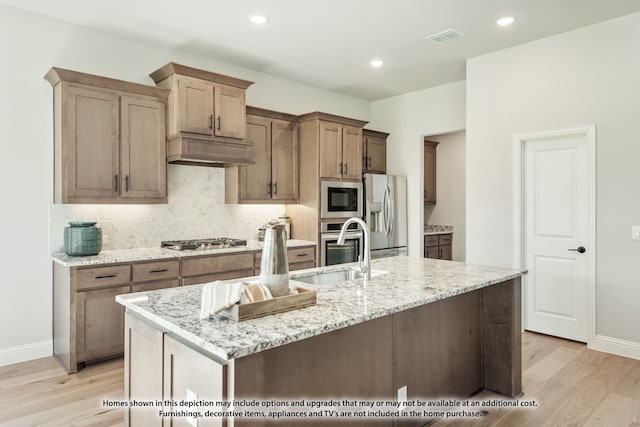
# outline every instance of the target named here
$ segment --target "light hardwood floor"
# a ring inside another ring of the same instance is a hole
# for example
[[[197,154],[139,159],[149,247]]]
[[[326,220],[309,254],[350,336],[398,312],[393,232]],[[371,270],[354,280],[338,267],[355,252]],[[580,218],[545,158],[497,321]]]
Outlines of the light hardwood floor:
[[[582,344],[528,332],[523,335],[523,400],[535,400],[538,405],[535,409],[489,408],[484,418],[473,420],[439,420],[429,425],[433,427],[452,426],[585,426],[640,427],[640,361],[589,350]],[[0,426],[122,426],[124,416],[122,410],[101,407],[102,399],[120,400],[123,394],[123,360],[119,359],[89,366],[74,375],[66,375],[53,358],[45,358],[0,368]],[[474,398],[503,399],[501,395],[483,392]]]

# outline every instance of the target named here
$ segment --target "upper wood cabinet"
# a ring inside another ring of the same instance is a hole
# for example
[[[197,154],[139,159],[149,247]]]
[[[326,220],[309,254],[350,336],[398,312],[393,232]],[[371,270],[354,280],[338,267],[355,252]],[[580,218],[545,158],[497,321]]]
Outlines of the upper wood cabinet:
[[[171,163],[193,163],[211,166],[224,166],[250,163],[247,158],[247,151],[251,144],[245,141],[247,135],[246,124],[246,90],[253,82],[243,80],[174,63],[170,63],[149,74],[159,87],[170,89],[168,129],[169,141],[168,158]]]
[[[439,142],[424,140],[424,202],[428,204],[436,204],[436,148]]]
[[[308,145],[317,147],[319,160],[319,177],[358,181],[362,180],[362,128],[367,122],[316,112],[300,116],[300,122],[310,122],[305,127],[314,127],[317,131],[309,133],[305,131],[305,135],[310,136],[314,134],[318,137],[316,142],[311,141]]]
[[[377,173],[386,174],[386,142],[389,135],[388,133],[380,132],[367,129],[363,129],[362,134],[362,151],[363,155],[362,160],[362,167],[363,173]]]
[[[295,116],[247,106],[247,140],[254,144],[249,150],[249,158],[253,165],[227,168],[225,172],[225,203],[298,203],[298,124]]]
[[[166,168],[166,107],[169,91],[162,89],[56,68],[52,68],[45,77],[54,88],[54,202],[60,203],[167,203]]]

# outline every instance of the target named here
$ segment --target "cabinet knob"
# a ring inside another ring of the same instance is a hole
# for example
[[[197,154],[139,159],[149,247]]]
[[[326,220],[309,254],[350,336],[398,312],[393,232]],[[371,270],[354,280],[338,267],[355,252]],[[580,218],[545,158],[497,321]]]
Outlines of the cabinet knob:
[[[209,117],[209,129],[213,130],[213,116],[212,113]]]
[[[344,166],[344,174],[348,174],[348,163],[345,163]]]
[[[114,175],[114,191],[117,193],[119,189],[118,178],[118,174]]]
[[[129,190],[129,177],[127,174],[125,177],[125,192],[128,192]]]
[[[274,193],[272,194],[277,195],[277,182],[273,184],[274,186]]]
[[[217,129],[220,130],[221,130],[221,115],[218,115],[217,122],[218,120],[218,125]]]

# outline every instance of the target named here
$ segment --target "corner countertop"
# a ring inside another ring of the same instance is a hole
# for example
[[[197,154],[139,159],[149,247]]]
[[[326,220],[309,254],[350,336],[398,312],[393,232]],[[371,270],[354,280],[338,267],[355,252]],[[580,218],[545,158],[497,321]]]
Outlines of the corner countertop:
[[[248,240],[246,246],[242,246],[205,250],[192,250],[178,251],[169,249],[155,248],[145,248],[121,250],[113,250],[101,251],[97,256],[75,257],[69,256],[63,253],[55,253],[51,255],[53,261],[64,266],[69,267],[91,266],[96,265],[127,262],[143,261],[167,259],[176,259],[194,256],[222,254],[256,251],[261,251],[263,246],[263,242],[256,240]],[[287,241],[287,248],[309,246],[315,246],[317,242],[302,240],[292,239]]]
[[[399,256],[372,260],[372,267],[389,273],[371,278],[366,287],[361,279],[326,285],[312,285],[296,282],[304,287],[317,290],[317,305],[310,307],[241,322],[217,316],[204,320],[199,319],[202,289],[203,284],[116,296],[116,301],[125,306],[128,311],[135,313],[153,324],[159,329],[174,334],[191,345],[213,355],[221,361],[226,361],[329,332],[509,280],[523,276],[524,271],[423,258]],[[290,274],[291,280],[321,272],[345,269],[354,264],[342,265],[303,270]]]
[[[425,236],[430,235],[434,235],[449,234],[453,233],[453,226],[445,225],[425,225],[424,228],[424,234]]]

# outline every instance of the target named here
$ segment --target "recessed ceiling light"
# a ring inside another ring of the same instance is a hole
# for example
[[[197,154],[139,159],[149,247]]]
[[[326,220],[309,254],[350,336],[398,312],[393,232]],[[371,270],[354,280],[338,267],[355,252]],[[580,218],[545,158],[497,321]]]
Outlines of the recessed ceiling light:
[[[508,17],[504,17],[497,20],[496,23],[501,26],[506,26],[510,25],[515,22],[516,18],[511,16],[506,16]]]
[[[251,21],[252,22],[256,24],[262,24],[266,23],[268,19],[265,16],[261,15],[251,15],[249,18]]]
[[[384,61],[380,59],[375,59],[370,61],[370,65],[375,68],[381,67],[384,63]]]

